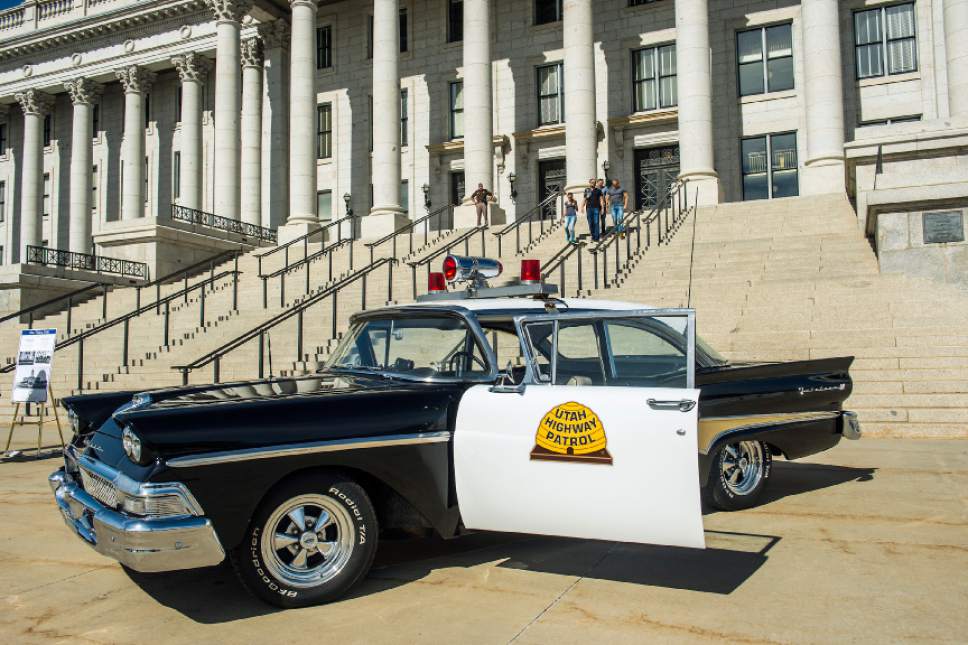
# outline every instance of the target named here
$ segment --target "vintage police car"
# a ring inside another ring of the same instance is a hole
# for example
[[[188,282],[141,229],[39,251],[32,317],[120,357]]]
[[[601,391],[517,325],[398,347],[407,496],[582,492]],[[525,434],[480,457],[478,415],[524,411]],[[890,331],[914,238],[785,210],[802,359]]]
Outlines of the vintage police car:
[[[753,505],[769,481],[772,454],[801,458],[860,435],[855,416],[841,408],[851,389],[848,358],[786,363],[730,364],[697,338],[692,309],[653,309],[632,303],[556,298],[554,288],[535,280],[540,269],[526,262],[520,284],[487,290],[481,278],[498,274],[499,264],[481,259],[447,257],[445,269],[451,281],[470,280],[468,290],[448,292],[439,273],[431,276],[432,293],[416,304],[360,312],[324,369],[312,376],[130,393],[97,394],[64,399],[76,431],[61,468],[49,480],[67,525],[100,552],[137,571],[154,572],[216,565],[228,555],[246,587],[263,600],[286,608],[338,599],[368,572],[383,530],[434,531],[449,538],[470,530],[504,531],[703,548],[702,493],[714,507],[729,510]]]

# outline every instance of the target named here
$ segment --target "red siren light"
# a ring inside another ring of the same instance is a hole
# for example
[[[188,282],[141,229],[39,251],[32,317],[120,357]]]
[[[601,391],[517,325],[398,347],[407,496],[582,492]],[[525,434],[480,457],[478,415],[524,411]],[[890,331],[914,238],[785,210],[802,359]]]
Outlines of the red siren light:
[[[453,281],[456,279],[458,271],[458,264],[456,258],[451,255],[445,257],[443,264],[443,273],[441,274],[447,282]]]
[[[541,282],[541,271],[540,260],[534,259],[523,259],[521,263],[520,281],[525,284],[536,284]]]
[[[445,275],[439,272],[431,272],[428,277],[428,292],[433,293],[445,292],[447,291]]]

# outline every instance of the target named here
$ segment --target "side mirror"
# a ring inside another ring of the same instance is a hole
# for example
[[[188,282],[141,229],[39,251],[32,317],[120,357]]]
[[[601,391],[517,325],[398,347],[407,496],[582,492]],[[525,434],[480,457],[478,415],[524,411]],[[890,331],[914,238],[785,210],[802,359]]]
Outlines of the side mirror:
[[[526,387],[524,383],[516,383],[514,377],[514,370],[512,362],[509,360],[506,367],[503,371],[499,372],[494,384],[491,386],[490,391],[494,393],[506,393],[523,394]]]

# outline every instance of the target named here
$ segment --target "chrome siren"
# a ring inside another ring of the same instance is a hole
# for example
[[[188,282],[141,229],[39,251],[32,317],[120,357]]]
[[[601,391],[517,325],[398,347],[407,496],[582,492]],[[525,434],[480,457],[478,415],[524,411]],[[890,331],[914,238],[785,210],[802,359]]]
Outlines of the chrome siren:
[[[494,279],[501,275],[503,267],[500,261],[491,258],[448,255],[443,262],[443,273],[447,281],[451,283],[460,282],[471,282],[474,288],[487,288],[487,280]]]

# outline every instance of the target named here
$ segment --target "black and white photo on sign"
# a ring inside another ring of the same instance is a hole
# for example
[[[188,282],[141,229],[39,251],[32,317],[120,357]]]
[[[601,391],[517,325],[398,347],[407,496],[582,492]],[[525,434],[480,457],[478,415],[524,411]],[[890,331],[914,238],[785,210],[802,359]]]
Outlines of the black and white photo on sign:
[[[48,398],[49,386],[51,376],[53,355],[56,342],[56,329],[28,329],[21,332],[12,396],[12,401],[16,403],[35,402],[46,402]]]

